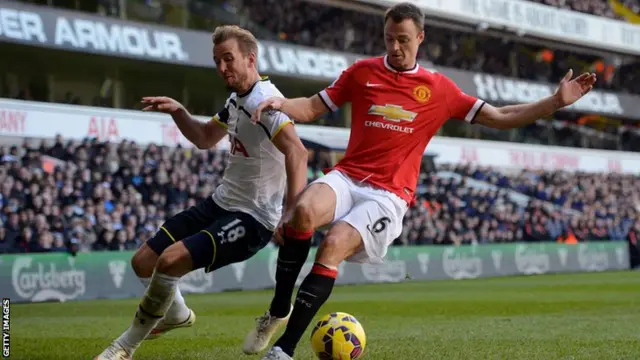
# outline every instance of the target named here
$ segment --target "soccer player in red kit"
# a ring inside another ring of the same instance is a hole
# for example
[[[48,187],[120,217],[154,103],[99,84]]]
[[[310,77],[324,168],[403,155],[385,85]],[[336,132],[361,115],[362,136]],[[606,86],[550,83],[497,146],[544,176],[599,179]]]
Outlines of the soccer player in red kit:
[[[307,186],[291,209],[287,209],[281,223],[281,245],[277,266],[275,294],[269,310],[258,319],[256,328],[249,333],[244,344],[244,353],[256,353],[264,349],[277,329],[288,321],[286,330],[263,359],[291,359],[297,344],[318,310],[330,295],[336,278],[338,265],[345,260],[363,263],[381,263],[390,244],[401,234],[403,217],[413,200],[424,150],[438,129],[450,118],[499,129],[507,129],[525,126],[577,101],[594,86],[595,74],[584,73],[571,81],[572,71],[568,72],[553,95],[530,104],[495,107],[464,93],[448,78],[420,67],[416,60],[418,48],[424,39],[424,13],[412,3],[400,3],[389,9],[384,18],[384,35],[387,52],[385,56],[358,61],[345,70],[333,84],[315,96],[295,99],[271,98],[259,105],[253,117],[255,122],[262,111],[282,111],[298,122],[310,122],[329,110],[334,112],[345,103],[352,102],[352,122],[350,138],[345,155],[328,174]],[[332,225],[319,247],[312,270],[302,283],[291,311],[291,299],[296,280],[309,252],[311,237],[315,229],[327,224]]]

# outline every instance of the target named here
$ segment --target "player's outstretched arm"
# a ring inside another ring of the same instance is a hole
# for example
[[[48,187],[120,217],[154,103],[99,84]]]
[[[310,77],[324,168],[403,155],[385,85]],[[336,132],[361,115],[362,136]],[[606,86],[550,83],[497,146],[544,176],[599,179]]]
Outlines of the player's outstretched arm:
[[[573,70],[570,70],[560,82],[559,86],[555,93],[534,103],[496,107],[486,104],[482,107],[475,120],[476,123],[489,127],[497,129],[509,129],[522,127],[530,124],[541,118],[548,117],[561,108],[568,106],[576,102],[591,90],[596,81],[596,75],[592,73],[585,73],[572,80]]]
[[[170,114],[183,135],[199,149],[208,149],[214,147],[227,133],[226,129],[215,122],[214,120],[204,123],[196,119],[177,101],[168,97],[144,97],[141,102],[146,106],[142,111],[155,111]]]
[[[289,99],[280,97],[273,97],[265,100],[259,104],[252,116],[252,122],[256,123],[260,121],[261,113],[265,111],[276,110],[280,111],[286,114],[297,122],[302,123],[310,122],[316,119],[323,114],[329,111],[329,110],[318,95],[315,95],[311,97]]]

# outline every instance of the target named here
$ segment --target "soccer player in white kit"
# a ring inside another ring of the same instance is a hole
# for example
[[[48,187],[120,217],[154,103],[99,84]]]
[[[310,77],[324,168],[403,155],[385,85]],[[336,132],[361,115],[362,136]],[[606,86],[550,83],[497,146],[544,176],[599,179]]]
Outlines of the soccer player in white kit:
[[[130,327],[94,359],[101,360],[129,360],[144,339],[153,339],[170,330],[191,326],[195,321],[195,313],[187,307],[177,286],[178,280],[191,271],[202,268],[209,272],[230,264],[247,260],[268,244],[283,215],[306,184],[307,151],[298,137],[290,119],[286,114],[276,111],[265,113],[260,124],[256,125],[251,122],[251,116],[260,102],[270,97],[283,95],[268,79],[261,78],[256,68],[257,52],[257,41],[250,32],[235,26],[220,26],[213,33],[214,57],[218,72],[233,92],[226,101],[226,107],[205,124],[194,119],[180,103],[168,97],[150,97],[142,99],[147,111],[157,111],[170,114],[184,136],[200,149],[210,149],[228,134],[231,145],[229,162],[220,185],[211,197],[167,220],[154,237],[150,239],[137,251],[132,260],[133,269],[147,287]],[[288,316],[273,321],[286,322]]]

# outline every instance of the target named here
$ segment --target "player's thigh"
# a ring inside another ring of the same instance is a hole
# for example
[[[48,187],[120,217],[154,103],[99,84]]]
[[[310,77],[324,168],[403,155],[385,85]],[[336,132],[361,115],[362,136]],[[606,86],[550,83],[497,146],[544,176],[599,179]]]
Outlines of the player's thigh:
[[[248,214],[240,212],[228,212],[217,219],[205,229],[183,240],[185,246],[191,255],[193,269],[204,268],[206,272],[210,272],[230,264],[244,261],[250,258],[266,246],[271,240],[273,233]]]
[[[358,203],[342,220],[350,225],[357,230],[361,237],[362,241],[362,247],[356,252],[346,259],[352,262],[365,263],[382,263],[389,247],[397,237],[401,235],[402,231],[402,221],[407,208],[407,204],[397,197],[391,196],[381,195],[379,196],[372,196],[368,199]]]
[[[350,180],[344,175],[337,171],[331,171],[326,175],[312,182],[301,195],[297,205],[313,209],[313,216],[318,219],[314,225],[315,228],[320,227],[340,219],[349,212],[353,205],[352,189],[354,186]]]
[[[217,205],[210,196],[208,198],[189,208],[178,213],[167,220],[165,222],[152,238],[146,242],[147,246],[158,256],[171,245],[197,233],[210,225],[217,218],[224,213],[224,210]]]

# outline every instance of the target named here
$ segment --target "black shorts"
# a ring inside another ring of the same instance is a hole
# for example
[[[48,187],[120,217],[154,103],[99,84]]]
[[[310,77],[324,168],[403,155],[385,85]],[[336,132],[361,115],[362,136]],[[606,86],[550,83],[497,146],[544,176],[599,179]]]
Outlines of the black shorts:
[[[194,269],[204,268],[207,273],[230,264],[244,261],[250,258],[267,245],[274,234],[250,215],[237,211],[227,211],[216,204],[210,196],[196,205],[179,213],[167,220],[156,234],[145,243],[159,255],[168,247],[178,241],[182,241],[190,253],[193,261]]]

